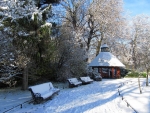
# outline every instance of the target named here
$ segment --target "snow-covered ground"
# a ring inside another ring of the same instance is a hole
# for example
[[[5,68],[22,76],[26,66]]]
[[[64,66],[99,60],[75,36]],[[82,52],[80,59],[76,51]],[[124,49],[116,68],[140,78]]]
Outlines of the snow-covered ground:
[[[52,99],[42,103],[34,105],[33,103],[25,102],[32,100],[31,95],[29,91],[23,91],[19,89],[21,88],[7,89],[1,89],[0,92],[0,113],[137,113],[150,113],[150,86],[146,87],[145,84],[145,79],[141,79],[142,90],[142,94],[140,94],[138,87],[138,79],[136,78],[125,78],[123,79],[104,79],[101,81],[94,81],[93,83],[73,88],[68,88],[68,84],[57,83],[53,83],[54,86],[59,88],[60,90],[59,94],[54,96]]]

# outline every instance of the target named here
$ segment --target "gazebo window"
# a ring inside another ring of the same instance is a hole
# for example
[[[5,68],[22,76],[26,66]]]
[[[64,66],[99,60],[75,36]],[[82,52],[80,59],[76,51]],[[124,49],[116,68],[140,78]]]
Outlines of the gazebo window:
[[[109,71],[109,69],[107,68],[102,68],[102,72],[104,73],[108,73]]]

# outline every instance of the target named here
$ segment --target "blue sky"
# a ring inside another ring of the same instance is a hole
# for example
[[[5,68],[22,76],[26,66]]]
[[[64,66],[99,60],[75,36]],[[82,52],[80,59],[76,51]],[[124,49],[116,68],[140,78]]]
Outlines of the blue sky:
[[[139,14],[146,14],[150,16],[150,0],[123,0],[124,2],[124,10],[128,12],[130,15],[131,16],[135,16]]]

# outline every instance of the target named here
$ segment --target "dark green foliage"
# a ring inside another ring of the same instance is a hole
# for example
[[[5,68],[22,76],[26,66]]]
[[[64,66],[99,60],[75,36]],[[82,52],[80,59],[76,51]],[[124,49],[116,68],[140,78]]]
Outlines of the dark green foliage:
[[[58,3],[62,0],[39,0],[38,3],[38,8],[42,7],[41,6],[41,5],[46,4],[51,4],[55,5],[60,4]]]
[[[49,4],[52,3],[52,4],[56,3],[55,4],[60,2],[60,0],[40,0],[41,2],[47,4],[45,3]]]
[[[128,73],[130,71],[124,68],[120,68],[121,73],[121,77],[125,77]]]
[[[73,42],[71,42],[73,37],[71,31],[69,35],[67,34],[60,37],[61,32],[59,28],[60,26],[56,24],[58,23],[53,22],[52,27],[50,26],[43,26],[46,22],[47,16],[50,12],[51,15],[51,8],[49,5],[49,9],[45,11],[45,10],[41,11],[41,9],[38,10],[42,12],[42,18],[37,14],[33,12],[31,13],[35,15],[33,19],[33,15],[24,16],[23,18],[16,18],[13,22],[11,18],[7,18],[4,22],[5,22],[5,27],[10,27],[12,33],[8,36],[13,37],[13,46],[15,47],[16,53],[16,59],[15,59],[17,63],[20,67],[18,68],[23,68],[27,66],[29,70],[27,72],[29,76],[29,83],[36,83],[37,81],[44,80],[42,81],[49,80],[57,80],[61,81],[64,80],[64,81],[69,77],[75,76],[77,77],[82,76],[85,72],[86,64],[84,57],[83,59],[84,54],[80,47],[79,47]],[[48,0],[44,3],[57,3],[61,0]],[[36,1],[37,5],[40,1]],[[28,2],[24,3],[28,5]],[[64,34],[63,31],[62,34]],[[68,34],[68,29],[67,32]]]

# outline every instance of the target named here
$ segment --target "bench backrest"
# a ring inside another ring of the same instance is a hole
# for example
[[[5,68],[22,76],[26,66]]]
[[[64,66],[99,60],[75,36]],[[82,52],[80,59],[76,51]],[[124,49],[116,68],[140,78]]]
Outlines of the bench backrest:
[[[41,93],[47,91],[48,91],[54,88],[51,82],[47,82],[49,83],[45,83],[33,86],[29,87],[29,89],[32,89],[33,93]]]
[[[71,83],[75,83],[79,82],[77,78],[71,78],[67,80]]]
[[[86,77],[80,77],[81,80],[86,81],[91,81],[92,79],[88,76]]]

